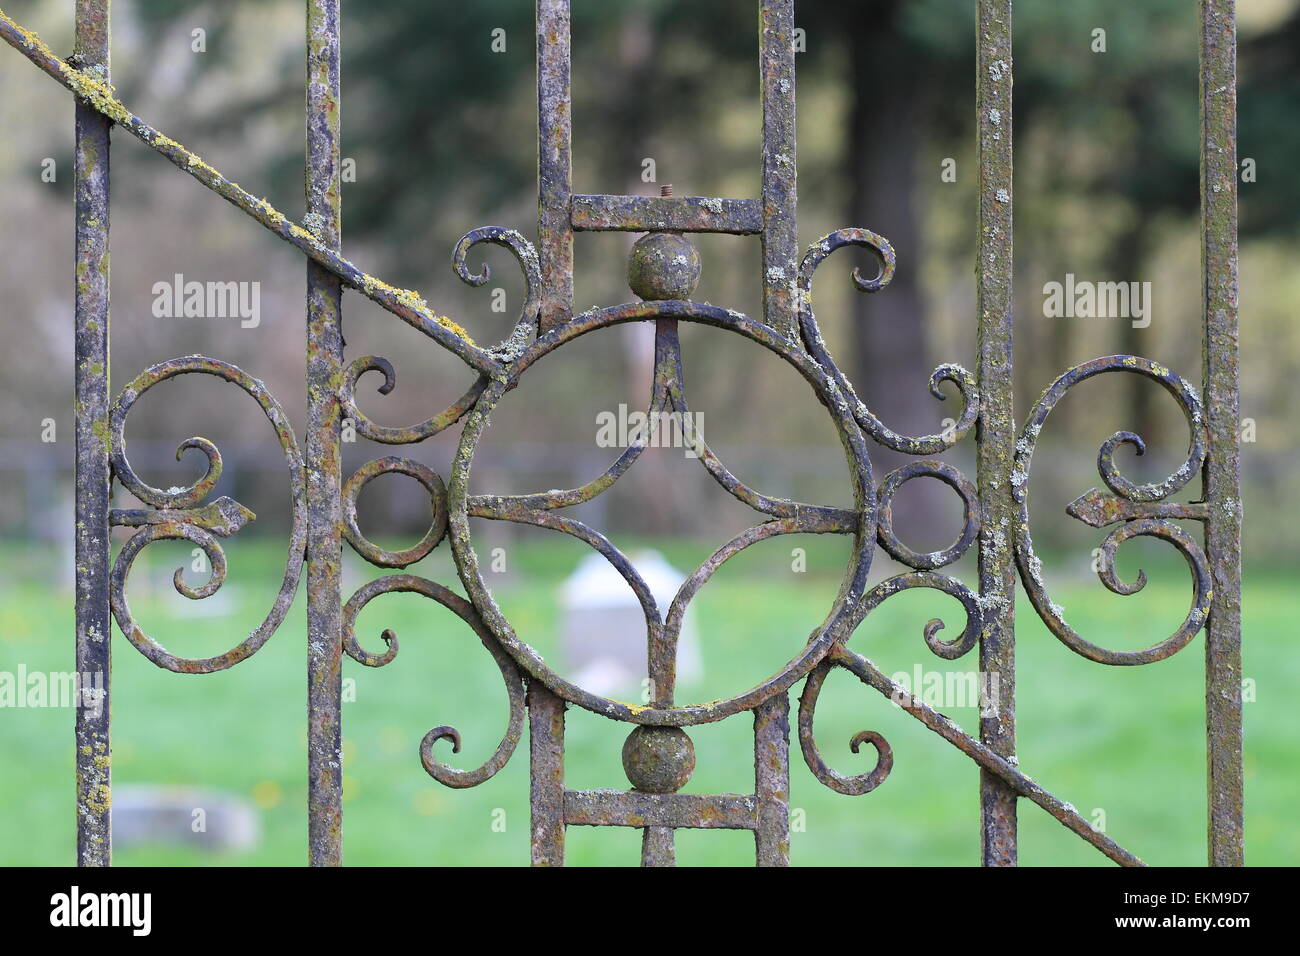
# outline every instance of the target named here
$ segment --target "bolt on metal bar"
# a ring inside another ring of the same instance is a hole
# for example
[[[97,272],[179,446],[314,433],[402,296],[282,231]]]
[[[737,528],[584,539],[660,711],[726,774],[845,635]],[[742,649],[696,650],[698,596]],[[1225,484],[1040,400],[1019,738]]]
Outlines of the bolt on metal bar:
[[[763,305],[765,322],[785,336],[797,341],[795,298],[797,279],[798,247],[796,205],[796,134],[794,26],[794,0],[762,0],[760,8],[760,71],[762,94],[762,205]]]
[[[308,766],[309,858],[311,865],[340,865],[342,852],[341,660],[342,651],[341,568],[342,561],[340,392],[344,374],[340,279],[319,263],[307,261],[307,395],[306,476],[309,519],[307,545]],[[308,218],[323,241],[336,251],[341,245],[340,90],[340,0],[307,0],[306,153],[306,201]]]
[[[999,689],[996,709],[981,708],[980,740],[1002,758],[1012,758],[1015,751],[1015,657],[1013,616],[1016,576],[1012,550],[1014,510],[1011,477],[1016,438],[1013,406],[1012,241],[1012,0],[979,0],[977,30],[977,127],[979,170],[979,232],[977,257],[978,377],[981,407],[977,430],[977,479],[982,517],[978,557],[981,601],[988,611],[980,641],[980,671]],[[980,777],[982,863],[991,867],[1017,864],[1016,793],[1006,782],[985,768]]]
[[[75,719],[77,786],[77,861],[82,866],[108,866],[111,862],[111,763],[110,708],[111,629],[109,603],[111,473],[109,451],[109,171],[110,119],[79,100],[75,109],[75,287],[76,501],[75,505],[76,615],[76,669],[79,675],[97,675],[102,681],[102,696],[97,700],[79,699]],[[109,0],[76,0],[76,61],[107,81],[109,68]]]
[[[570,221],[572,143],[571,90],[571,16],[569,0],[536,0],[538,122],[538,230],[541,277],[541,303],[539,331],[544,333],[568,320],[573,310],[573,228]]]
[[[1208,855],[1211,866],[1243,865],[1243,804],[1241,648],[1241,573],[1240,558],[1242,507],[1240,484],[1237,228],[1236,84],[1235,0],[1201,0],[1200,94],[1201,98],[1201,209],[1204,310],[1203,374],[1208,443],[1204,469],[1204,496],[1209,506],[1204,537],[1214,583],[1206,632],[1206,702],[1208,785]]]

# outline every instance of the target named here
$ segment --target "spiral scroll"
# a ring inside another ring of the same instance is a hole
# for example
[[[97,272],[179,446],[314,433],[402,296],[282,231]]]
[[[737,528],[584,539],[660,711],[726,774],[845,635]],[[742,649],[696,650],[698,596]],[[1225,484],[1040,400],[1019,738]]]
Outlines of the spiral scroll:
[[[1195,388],[1170,370],[1150,360],[1130,355],[1115,355],[1096,359],[1068,371],[1047,388],[1033,407],[1017,444],[1011,489],[1019,510],[1015,533],[1016,557],[1021,579],[1038,614],[1063,644],[1092,661],[1115,665],[1141,665],[1164,659],[1187,645],[1207,620],[1212,588],[1205,555],[1195,540],[1168,518],[1203,518],[1204,507],[1163,501],[1184,487],[1203,465],[1205,455],[1203,411]],[[1098,574],[1104,585],[1116,594],[1129,595],[1139,592],[1147,583],[1144,571],[1132,585],[1121,580],[1114,569],[1115,552],[1122,543],[1134,537],[1147,536],[1167,541],[1183,555],[1193,578],[1193,602],[1185,619],[1168,639],[1138,651],[1112,651],[1085,640],[1065,620],[1061,608],[1050,600],[1030,535],[1028,488],[1030,466],[1035,445],[1048,415],[1070,388],[1096,375],[1116,371],[1137,374],[1156,382],[1175,398],[1187,421],[1190,434],[1188,454],[1183,463],[1161,483],[1137,484],[1121,474],[1114,462],[1114,452],[1120,445],[1131,445],[1139,455],[1146,451],[1142,438],[1130,432],[1116,432],[1101,445],[1098,458],[1098,472],[1115,497],[1109,497],[1094,489],[1070,505],[1070,514],[1099,527],[1121,519],[1127,522],[1109,534],[1102,546]]]
[[[876,764],[868,773],[846,776],[827,765],[816,743],[813,730],[817,702],[826,677],[835,666],[830,660],[819,663],[809,674],[799,701],[798,733],[801,749],[809,769],[820,782],[839,793],[852,796],[865,794],[877,788],[888,777],[893,765],[893,755],[891,747],[882,735],[875,731],[861,731],[850,739],[850,750],[856,754],[864,741],[872,744],[878,754]]]
[[[376,667],[386,665],[396,657],[399,645],[396,635],[390,630],[385,630],[382,635],[388,649],[382,654],[370,654],[359,645],[355,629],[357,615],[368,602],[382,594],[400,592],[419,593],[438,602],[453,612],[471,627],[499,667],[505,683],[509,704],[509,718],[506,732],[492,756],[482,765],[472,770],[459,770],[438,762],[433,756],[433,747],[439,740],[450,740],[454,754],[461,749],[461,735],[455,727],[444,725],[433,728],[424,737],[420,745],[421,761],[426,771],[438,781],[451,788],[469,788],[482,783],[494,776],[508,761],[521,737],[524,719],[525,697],[522,678],[510,657],[501,649],[470,603],[439,584],[413,575],[400,574],[380,578],[362,587],[349,600],[343,610],[343,647],[350,657],[367,666]]]
[[[471,272],[467,264],[469,252],[476,246],[483,244],[499,245],[510,251],[520,267],[525,283],[525,298],[511,335],[498,345],[486,350],[486,354],[502,362],[509,362],[536,336],[540,304],[540,266],[535,248],[517,231],[498,226],[473,229],[459,240],[453,250],[452,267],[457,276],[468,285],[480,288],[490,278],[490,269],[485,263],[477,273]],[[486,386],[489,376],[481,375],[467,391],[441,412],[422,422],[409,426],[386,426],[378,424],[360,411],[356,401],[356,392],[359,379],[368,372],[377,371],[383,374],[384,382],[377,388],[380,394],[389,395],[397,385],[394,366],[385,358],[369,355],[354,360],[346,371],[339,393],[343,417],[352,422],[357,433],[371,440],[385,444],[408,444],[420,442],[439,433],[459,421],[476,402]]]
[[[307,525],[304,466],[294,433],[282,408],[262,383],[233,365],[195,354],[154,365],[125,387],[111,410],[109,442],[113,476],[153,510],[114,512],[113,524],[141,527],[124,545],[115,560],[110,581],[110,606],[121,630],[145,657],[160,667],[179,673],[209,673],[230,667],[255,653],[281,624],[295,595],[304,559]],[[204,659],[176,657],[141,629],[132,616],[125,593],[127,577],[137,556],[145,546],[157,540],[189,540],[202,549],[212,565],[209,580],[196,588],[185,584],[179,568],[173,578],[177,592],[196,601],[213,595],[225,581],[226,561],[217,537],[233,534],[254,517],[250,511],[224,497],[203,508],[196,507],[216,484],[221,472],[221,456],[215,445],[202,437],[189,438],[178,446],[178,461],[189,448],[199,450],[207,460],[204,474],[190,486],[158,489],[141,480],[128,461],[124,433],[127,416],[137,400],[156,384],[183,374],[209,374],[236,385],[256,400],[275,430],[289,469],[293,516],[285,572],[276,600],[261,624],[240,644],[221,655]]]
[[[879,583],[866,594],[859,606],[855,622],[860,622],[873,610],[890,597],[903,591],[919,588],[938,590],[954,598],[961,604],[966,615],[966,625],[958,636],[950,642],[940,641],[936,634],[946,626],[940,618],[930,619],[923,628],[923,637],[927,646],[935,655],[948,660],[955,660],[969,652],[978,641],[983,627],[984,610],[979,597],[965,585],[949,576],[929,571],[913,571],[894,576]]]
[[[953,383],[963,402],[963,409],[951,428],[937,434],[918,437],[903,436],[891,430],[878,419],[858,396],[852,384],[838,367],[825,344],[812,309],[812,281],[817,267],[835,250],[850,245],[868,248],[880,259],[881,267],[876,277],[867,280],[856,267],[851,275],[855,286],[860,292],[873,293],[883,290],[892,279],[896,266],[895,252],[887,239],[865,229],[845,228],[831,233],[810,246],[799,268],[799,326],[804,345],[812,356],[827,372],[845,395],[860,426],[880,444],[897,451],[914,455],[933,455],[954,447],[973,427],[979,411],[978,389],[973,375],[961,366],[949,363],[941,365],[931,374],[929,385],[930,393],[941,402],[947,398],[939,386],[945,381]]]

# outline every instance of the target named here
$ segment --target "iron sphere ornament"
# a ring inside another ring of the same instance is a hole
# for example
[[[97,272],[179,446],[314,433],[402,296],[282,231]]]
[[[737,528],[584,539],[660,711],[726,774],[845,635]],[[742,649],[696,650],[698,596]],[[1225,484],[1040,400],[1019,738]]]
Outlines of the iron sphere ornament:
[[[635,728],[626,740],[622,749],[622,761],[627,778],[637,790],[650,793],[674,793],[688,782],[695,768],[695,753],[692,740],[680,727],[642,725]]]
[[[690,299],[696,288],[701,274],[701,261],[698,251],[691,242],[679,233],[653,232],[639,238],[630,251],[628,263],[628,283],[634,294],[647,301]]]

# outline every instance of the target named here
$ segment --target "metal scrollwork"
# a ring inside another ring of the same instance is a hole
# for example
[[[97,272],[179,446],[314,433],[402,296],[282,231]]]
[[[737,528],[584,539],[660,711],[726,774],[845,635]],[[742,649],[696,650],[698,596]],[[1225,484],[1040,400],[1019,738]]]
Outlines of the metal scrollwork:
[[[262,383],[233,365],[195,354],[153,365],[123,389],[111,412],[108,440],[113,473],[123,486],[153,509],[115,511],[111,517],[113,524],[140,528],[124,545],[114,562],[110,584],[111,608],[121,630],[140,652],[159,667],[181,673],[210,673],[228,668],[257,652],[284,619],[296,591],[304,558],[307,525],[305,481],[302,457],[286,414]],[[137,400],[157,384],[183,374],[209,374],[236,385],[256,400],[275,430],[289,469],[292,504],[292,523],[284,576],[276,600],[261,624],[240,644],[221,655],[204,659],[183,658],[169,652],[138,625],[130,611],[125,592],[127,579],[134,560],[145,546],[157,540],[189,540],[203,550],[212,566],[208,581],[196,587],[185,584],[181,568],[172,577],[177,592],[195,601],[211,596],[222,586],[226,575],[226,559],[217,538],[233,535],[255,517],[251,511],[225,496],[203,507],[196,507],[214,487],[221,474],[221,455],[213,443],[197,436],[181,443],[176,453],[178,461],[189,448],[199,450],[207,460],[204,474],[189,487],[156,488],[141,480],[128,461],[124,433],[127,416]]]
[[[446,533],[447,523],[445,486],[441,478],[429,468],[413,460],[391,456],[371,461],[359,468],[344,485],[342,491],[342,513],[344,537],[358,554],[377,566],[392,568],[404,568],[422,559],[434,549]],[[359,529],[357,521],[357,500],[361,491],[367,483],[384,474],[401,474],[417,479],[429,494],[432,514],[430,527],[420,542],[411,548],[396,552],[387,551],[366,539]]]
[[[384,666],[396,657],[399,645],[394,631],[385,630],[382,636],[388,648],[384,654],[370,654],[359,645],[355,629],[357,615],[368,602],[382,594],[402,592],[417,593],[436,601],[453,612],[471,627],[500,669],[508,695],[509,715],[507,730],[497,748],[485,763],[473,770],[459,770],[436,761],[432,749],[439,740],[450,740],[453,753],[460,752],[461,735],[455,727],[444,725],[433,728],[424,737],[419,748],[422,765],[431,776],[448,787],[465,788],[476,786],[493,777],[508,761],[521,737],[525,713],[525,699],[522,679],[512,660],[498,645],[469,602],[439,584],[414,575],[400,574],[380,578],[360,588],[349,600],[343,610],[343,642],[346,653],[361,664],[372,667]]]
[[[893,767],[893,750],[881,733],[869,730],[858,732],[850,739],[850,750],[856,754],[864,742],[872,744],[877,754],[877,763],[868,773],[846,776],[827,765],[813,737],[816,707],[825,678],[837,666],[830,661],[823,661],[808,674],[799,702],[798,735],[802,752],[809,770],[824,785],[842,794],[853,796],[866,794],[877,788],[887,778]]]
[[[946,381],[954,385],[963,403],[962,412],[950,428],[938,434],[916,437],[903,436],[891,430],[878,419],[858,396],[852,384],[835,363],[821,335],[812,307],[812,281],[817,267],[835,250],[850,245],[868,248],[880,259],[881,267],[876,277],[867,280],[856,267],[851,275],[854,285],[861,292],[872,293],[880,291],[888,285],[895,272],[896,258],[893,248],[885,238],[865,229],[845,228],[831,233],[810,246],[799,268],[799,326],[804,345],[816,361],[824,368],[847,398],[858,423],[876,442],[897,451],[914,455],[934,455],[954,447],[974,426],[979,410],[979,396],[974,376],[960,365],[948,363],[938,366],[930,377],[929,391],[937,400],[944,401],[947,397],[939,386]]]
[[[859,598],[864,594],[875,530],[875,498],[869,458],[860,432],[834,382],[821,367],[785,337],[739,313],[696,302],[671,300],[623,305],[585,313],[539,339],[517,357],[505,376],[492,380],[467,417],[447,488],[451,546],[460,577],[483,622],[521,669],[563,700],[615,719],[642,724],[682,726],[718,720],[758,706],[808,674],[835,641],[845,637]],[[692,450],[713,478],[733,496],[774,519],[746,531],[713,554],[683,583],[664,618],[628,560],[606,538],[576,520],[556,514],[555,510],[593,498],[611,486],[634,463],[646,446],[644,438],[631,444],[603,474],[579,488],[516,496],[470,495],[467,485],[474,451],[492,412],[508,388],[536,361],[582,334],[623,323],[650,320],[657,323],[656,368],[649,410],[688,413],[683,388],[676,322],[695,321],[741,334],[788,360],[813,388],[831,413],[845,446],[857,505],[853,511],[797,503],[762,495],[736,478],[708,447],[701,434],[692,436]],[[471,516],[533,524],[577,536],[606,556],[632,586],[645,612],[656,698],[646,707],[595,695],[559,677],[517,634],[499,609],[479,571],[467,526]],[[853,557],[837,602],[807,647],[766,682],[739,695],[705,704],[678,705],[671,703],[672,665],[677,634],[688,602],[724,561],[755,542],[780,534],[799,532],[855,534]]]
[[[1168,518],[1204,520],[1204,506],[1198,503],[1182,504],[1163,501],[1183,488],[1200,469],[1205,457],[1203,410],[1195,388],[1164,366],[1137,356],[1115,355],[1096,359],[1071,369],[1047,388],[1032,409],[1017,444],[1011,491],[1019,511],[1015,532],[1016,558],[1024,586],[1038,614],[1063,644],[1092,661],[1116,665],[1141,665],[1164,659],[1187,645],[1206,622],[1212,590],[1205,554],[1195,540]],[[1116,594],[1133,595],[1146,585],[1144,572],[1131,584],[1121,581],[1114,568],[1115,551],[1124,542],[1138,536],[1154,537],[1169,542],[1185,557],[1193,579],[1193,600],[1186,618],[1170,637],[1148,648],[1134,651],[1113,651],[1084,640],[1065,620],[1062,609],[1051,600],[1042,577],[1041,561],[1034,552],[1027,509],[1030,466],[1035,445],[1048,415],[1070,388],[1092,377],[1107,372],[1126,372],[1152,379],[1174,397],[1187,420],[1190,436],[1187,459],[1161,483],[1137,484],[1121,474],[1114,462],[1114,451],[1122,445],[1131,445],[1140,456],[1146,450],[1142,438],[1130,432],[1117,432],[1103,443],[1098,454],[1098,471],[1113,497],[1093,489],[1071,503],[1068,513],[1097,528],[1121,519],[1126,523],[1111,532],[1102,544],[1098,575],[1105,586]]]
[[[77,97],[76,294],[77,559],[76,658],[78,674],[108,673],[109,609],[131,643],[158,666],[186,674],[223,670],[255,653],[283,621],[297,588],[311,531],[312,568],[308,608],[308,830],[312,864],[342,863],[340,648],[366,667],[384,667],[399,653],[396,634],[385,629],[383,653],[364,650],[354,632],[358,613],[379,594],[412,591],[444,605],[473,630],[503,674],[510,712],[506,732],[487,762],[472,770],[457,770],[434,757],[440,740],[460,752],[461,732],[446,724],[428,730],[418,748],[425,771],[448,787],[477,786],[505,766],[530,720],[532,861],[561,865],[568,826],[627,826],[643,831],[642,863],[674,864],[674,831],[684,827],[750,829],[761,866],[789,862],[789,691],[801,679],[798,739],[813,776],[840,794],[866,794],[888,779],[894,752],[880,733],[862,730],[848,741],[854,754],[871,743],[876,764],[866,773],[843,775],[826,764],[813,736],[816,707],[826,676],[837,667],[853,675],[980,766],[981,856],[986,866],[1017,864],[1016,801],[1031,801],[1117,864],[1143,862],[1017,767],[1014,702],[983,698],[978,739],[847,646],[856,627],[888,597],[923,586],[952,596],[966,611],[966,625],[953,641],[939,641],[940,619],[923,625],[924,644],[938,657],[954,661],[982,643],[980,669],[1015,683],[1012,555],[1034,608],[1057,637],[1079,655],[1106,664],[1144,664],[1172,655],[1208,626],[1206,671],[1209,858],[1214,866],[1243,863],[1237,176],[1235,0],[1202,0],[1200,7],[1201,282],[1206,409],[1192,386],[1149,359],[1110,355],[1071,369],[1042,394],[1015,442],[1012,416],[1013,50],[1010,0],[977,0],[976,63],[978,242],[976,272],[978,379],[958,364],[942,364],[928,378],[934,398],[960,398],[961,411],[941,433],[913,437],[891,431],[863,402],[826,347],[812,308],[813,274],[844,245],[870,249],[881,264],[875,276],[851,272],[858,292],[887,289],[898,267],[895,250],[885,238],[861,227],[832,231],[798,259],[794,3],[760,0],[758,46],[763,115],[761,196],[752,199],[700,196],[583,195],[573,192],[571,0],[536,0],[538,251],[519,232],[494,225],[470,231],[456,243],[450,265],[460,281],[482,288],[490,270],[468,266],[471,250],[487,243],[508,249],[524,275],[524,302],[508,336],[487,348],[415,291],[389,285],[343,258],[339,205],[340,0],[307,2],[307,212],[298,223],[129,110],[109,83],[109,0],[78,0],[75,57],[64,58],[0,11],[0,37]],[[650,444],[638,437],[600,475],[575,488],[509,496],[469,493],[474,452],[497,405],[535,362],[582,335],[629,322],[655,323],[656,357],[649,414],[688,414],[677,333],[680,321],[710,325],[756,342],[794,367],[827,410],[845,451],[854,505],[840,508],[770,497],[738,479],[694,429],[686,445],[719,487],[764,517],[710,555],[680,587],[664,615],[632,562],[604,535],[559,511],[596,498],[621,478]],[[109,404],[109,129],[127,132],[308,258],[308,468],[280,405],[255,378],[217,360],[192,355],[150,367]],[[175,590],[194,601],[213,596],[227,579],[222,543],[256,517],[229,496],[208,500],[221,478],[222,455],[207,438],[187,438],[176,453],[198,452],[204,472],[188,486],[153,488],[134,472],[125,454],[124,421],[137,400],[157,383],[191,372],[214,375],[252,395],[274,427],[289,469],[293,516],[283,582],[264,622],[227,653],[203,660],[176,657],[138,627],[126,602],[126,579],[140,551],[156,540],[188,540],[208,558],[212,572],[201,584],[173,575]],[[1144,454],[1143,438],[1121,430],[1103,441],[1097,458],[1101,483],[1066,506],[1068,515],[1108,532],[1100,548],[1099,578],[1114,594],[1137,594],[1148,579],[1119,577],[1115,552],[1133,537],[1157,537],[1183,554],[1193,578],[1192,606],[1173,636],[1141,651],[1109,651],[1080,637],[1049,597],[1029,532],[1028,487],[1033,451],[1049,413],[1074,384],[1112,370],[1147,377],[1173,395],[1188,420],[1187,459],[1162,482],[1134,483],[1115,462],[1122,446]],[[507,622],[480,573],[468,526],[470,517],[515,521],[568,534],[588,544],[618,569],[645,613],[651,698],[644,706],[597,696],[560,678]],[[727,560],[756,543],[795,532],[852,535],[850,556],[832,606],[801,648],[762,683],[723,699],[681,706],[673,698],[677,639],[688,604]],[[341,292],[345,287],[376,303],[464,362],[474,373],[463,394],[439,413],[408,428],[378,425],[356,407],[357,382],[378,371],[384,396],[397,384],[393,364],[378,355],[343,361]],[[110,714],[105,685],[103,707],[76,709],[78,863],[107,866],[112,856]],[[763,321],[692,300],[702,262],[686,235],[694,232],[761,237]],[[679,793],[695,767],[694,745],[683,728],[744,712],[754,716],[754,787],[752,793]],[[634,725],[622,751],[630,789],[574,790],[564,780],[565,708],[570,704]],[[414,477],[431,496],[431,527],[417,545],[385,551],[361,535],[355,505],[364,485],[385,472]],[[629,260],[629,288],[644,301],[574,314],[574,235],[580,231],[642,233]],[[906,546],[894,528],[893,501],[901,486],[916,476],[943,481],[963,500],[963,527],[950,547],[924,555]],[[424,558],[446,537],[468,600],[425,578],[396,573],[366,584],[339,608],[340,534],[370,564],[402,569]],[[448,485],[418,461],[390,456],[367,463],[340,487],[340,443],[356,434],[387,445],[417,444],[463,422]],[[867,440],[913,457],[937,456],[971,434],[978,421],[979,491],[954,467],[936,460],[912,461],[875,484]],[[980,594],[938,570],[956,563],[979,540]],[[875,545],[910,569],[867,589]],[[140,509],[110,510],[112,477],[145,503]],[[1201,471],[1205,501],[1172,500]],[[110,525],[134,529],[110,566]],[[1178,521],[1205,522],[1205,551]]]
[[[980,512],[977,489],[954,467],[939,460],[913,461],[888,474],[882,482],[878,492],[878,540],[882,547],[897,561],[915,569],[933,570],[953,563],[966,553],[980,532]],[[929,477],[939,480],[955,490],[962,499],[964,514],[962,531],[952,545],[940,551],[924,554],[913,551],[899,540],[893,528],[892,502],[895,494],[904,483],[916,477]]]
[[[467,265],[469,252],[476,246],[486,244],[502,246],[510,251],[519,265],[525,281],[524,302],[512,332],[504,341],[484,353],[499,361],[510,361],[536,336],[540,296],[540,269],[536,250],[518,231],[498,226],[489,226],[471,230],[458,241],[453,250],[452,267],[456,275],[469,286],[480,287],[490,278],[490,269],[486,262],[476,274]],[[384,380],[377,390],[382,395],[389,395],[396,386],[396,372],[390,360],[369,354],[354,360],[347,368],[338,394],[344,417],[352,422],[357,434],[382,444],[410,444],[420,442],[459,422],[480,397],[488,381],[488,374],[481,374],[467,391],[441,412],[422,422],[409,426],[386,426],[378,424],[360,411],[355,397],[359,379],[368,372],[377,371],[383,374]]]
[[[489,352],[505,361],[512,360],[536,333],[540,303],[540,265],[536,251],[532,244],[518,231],[498,226],[475,228],[464,235],[455,246],[452,259],[453,270],[462,281],[473,287],[481,287],[489,281],[490,267],[485,262],[477,273],[471,273],[467,264],[468,254],[473,247],[484,243],[502,246],[510,251],[518,263],[525,281],[525,297],[513,334]]]
[[[900,592],[917,588],[927,588],[940,591],[956,599],[962,606],[966,615],[966,624],[959,636],[951,641],[941,641],[936,636],[945,626],[942,620],[935,618],[926,623],[923,629],[923,636],[926,644],[935,655],[950,660],[958,659],[972,649],[978,641],[983,625],[984,612],[978,596],[966,586],[952,577],[930,571],[915,571],[901,574],[884,580],[871,589],[861,602],[858,621],[862,620],[886,599]]]
[[[467,392],[440,413],[416,425],[400,427],[378,425],[358,409],[356,402],[356,387],[359,379],[368,372],[379,371],[384,375],[384,382],[377,389],[380,394],[389,395],[396,386],[396,371],[387,359],[376,356],[363,356],[353,361],[345,372],[339,396],[344,417],[352,422],[357,433],[371,440],[385,444],[404,444],[417,443],[437,434],[459,421],[482,393],[487,381],[486,376],[480,376]]]

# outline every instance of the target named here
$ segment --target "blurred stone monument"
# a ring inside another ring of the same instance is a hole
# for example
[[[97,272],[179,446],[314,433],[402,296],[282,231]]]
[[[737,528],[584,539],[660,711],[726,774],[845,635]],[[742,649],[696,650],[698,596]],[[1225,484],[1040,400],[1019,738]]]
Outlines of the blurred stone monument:
[[[115,849],[144,845],[184,846],[216,853],[240,853],[254,849],[260,838],[260,820],[258,811],[251,802],[236,794],[207,788],[137,784],[115,786],[113,791],[112,836]]]
[[[564,583],[561,591],[563,652],[571,681],[593,693],[641,701],[647,673],[647,629],[643,610],[633,590],[617,569],[598,553],[586,556]],[[669,564],[658,551],[648,550],[628,556],[652,593],[661,615],[665,616],[686,575]],[[678,644],[677,677],[679,685],[697,681],[704,675],[693,609],[687,608]]]

